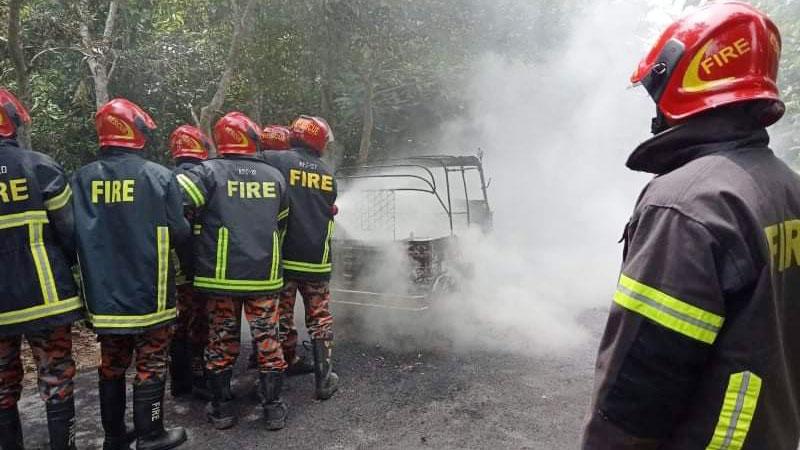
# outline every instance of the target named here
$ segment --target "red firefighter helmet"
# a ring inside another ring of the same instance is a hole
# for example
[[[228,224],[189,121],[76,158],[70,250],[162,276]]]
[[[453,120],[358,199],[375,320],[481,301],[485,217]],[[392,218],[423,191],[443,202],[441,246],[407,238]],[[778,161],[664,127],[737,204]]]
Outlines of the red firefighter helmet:
[[[95,116],[96,127],[100,147],[112,146],[136,149],[142,149],[149,139],[150,132],[156,128],[156,124],[150,116],[137,105],[126,99],[118,98],[110,101],[99,108]]]
[[[31,120],[28,112],[19,100],[9,91],[3,88],[0,88],[0,115],[0,137],[13,138],[17,135],[17,129],[22,126],[30,124]]]
[[[668,27],[632,76],[631,81],[645,87],[671,126],[697,114],[722,106],[746,101],[763,100],[770,104],[761,121],[767,126],[779,120],[785,111],[785,106],[780,99],[777,78],[781,47],[780,33],[774,23],[764,14],[748,4],[737,1],[722,1],[709,4],[686,15]]]
[[[330,142],[333,142],[334,138],[333,132],[328,123],[320,117],[302,115],[294,121],[291,126],[292,140],[300,145],[307,147],[321,154]]]
[[[196,127],[189,125],[183,125],[174,130],[171,135],[169,142],[171,153],[174,158],[192,158],[200,160],[206,160],[208,156],[209,141],[203,132]]]
[[[291,142],[292,132],[288,127],[277,125],[268,125],[262,130],[261,137],[262,148],[265,150],[287,150],[291,148]]]
[[[218,153],[223,154],[240,154],[251,155],[257,153],[260,140],[259,126],[254,121],[244,114],[240,112],[232,112],[227,114],[217,121],[214,128],[214,139],[216,143]]]

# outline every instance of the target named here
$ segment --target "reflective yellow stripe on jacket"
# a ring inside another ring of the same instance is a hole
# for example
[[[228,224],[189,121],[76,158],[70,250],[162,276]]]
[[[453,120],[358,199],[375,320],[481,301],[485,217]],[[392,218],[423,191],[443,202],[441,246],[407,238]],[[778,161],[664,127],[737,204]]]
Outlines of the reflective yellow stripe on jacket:
[[[205,199],[201,191],[189,177],[183,174],[178,174],[176,178],[179,184],[183,189],[195,205],[197,207],[203,206],[205,203]]]
[[[724,322],[724,318],[711,312],[704,310],[637,281],[621,273],[618,287],[614,297],[615,302],[622,307],[637,313],[660,325],[691,338],[709,344],[713,344]]]
[[[0,314],[0,325],[11,325],[44,318],[77,310],[82,306],[79,297],[72,297],[61,300],[58,295],[58,291],[44,240],[44,225],[49,223],[46,211],[28,211],[26,212],[4,215],[0,216],[0,230],[23,227],[27,227],[29,246],[33,263],[42,295],[43,303],[26,309],[8,312]]]
[[[50,211],[54,211],[58,210],[62,208],[68,203],[72,196],[72,191],[70,186],[67,184],[61,193],[45,201],[44,204],[45,208]]]
[[[277,230],[273,234],[273,253],[272,264],[269,275],[270,278],[266,280],[246,280],[228,279],[227,274],[229,234],[229,230],[224,227],[220,227],[218,234],[215,274],[214,278],[195,276],[194,281],[194,287],[216,290],[239,292],[254,292],[278,290],[283,286],[283,278],[278,278],[278,272],[280,256],[280,243]]]
[[[762,379],[749,371],[731,375],[720,412],[719,420],[710,443],[706,450],[739,450],[743,448],[747,436],[755,413],[762,385]]]
[[[157,311],[160,312],[166,309],[168,293],[168,285],[170,257],[170,239],[168,227],[157,227],[156,240],[157,238]]]
[[[330,263],[324,264],[318,264],[287,260],[283,260],[283,268],[289,270],[300,272],[317,273],[326,273],[331,271],[332,266]]]
[[[99,328],[140,328],[155,325],[173,319],[177,317],[177,312],[175,308],[144,315],[132,316],[102,315],[88,314],[89,318],[93,325]]]

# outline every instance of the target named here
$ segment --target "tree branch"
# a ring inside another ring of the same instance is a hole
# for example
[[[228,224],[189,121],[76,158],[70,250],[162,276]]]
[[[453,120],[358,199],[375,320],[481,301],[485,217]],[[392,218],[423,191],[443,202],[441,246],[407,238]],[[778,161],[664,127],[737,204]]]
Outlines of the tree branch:
[[[10,0],[8,4],[9,11],[8,20],[8,42],[9,52],[14,66],[17,88],[17,94],[24,105],[31,105],[31,92],[29,82],[28,66],[25,59],[24,51],[20,35],[21,24],[20,13],[23,1],[21,0]],[[30,130],[23,126],[18,135],[18,139],[24,147],[30,147]]]

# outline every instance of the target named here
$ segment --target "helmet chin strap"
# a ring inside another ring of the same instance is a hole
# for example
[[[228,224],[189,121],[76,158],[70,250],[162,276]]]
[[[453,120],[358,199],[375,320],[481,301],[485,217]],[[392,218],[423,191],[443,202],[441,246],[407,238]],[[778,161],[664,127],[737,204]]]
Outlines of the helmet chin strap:
[[[659,134],[669,129],[671,126],[667,121],[665,115],[661,112],[660,108],[656,108],[656,116],[652,119],[651,126],[651,134],[655,135]]]

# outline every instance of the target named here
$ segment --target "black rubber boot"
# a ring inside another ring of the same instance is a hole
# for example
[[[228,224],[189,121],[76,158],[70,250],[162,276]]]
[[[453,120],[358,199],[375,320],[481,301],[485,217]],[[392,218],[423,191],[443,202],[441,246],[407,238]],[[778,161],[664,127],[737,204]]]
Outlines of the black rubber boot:
[[[134,399],[133,403],[134,415],[134,421],[137,437],[136,450],[166,450],[176,448],[187,440],[186,432],[182,426],[166,430],[163,423],[165,382],[156,382],[142,385],[134,386]]]
[[[18,409],[15,405],[14,407],[5,409],[0,409],[0,447],[4,450],[24,450],[23,437]]]
[[[287,364],[287,368],[285,374],[290,377],[307,374],[314,373],[314,366],[307,357],[305,358],[297,354],[297,348],[292,349],[284,349],[284,358]],[[303,341],[303,345],[304,347],[310,343],[307,341]]]
[[[131,444],[136,438],[135,431],[126,427],[125,422],[126,397],[125,384],[125,379],[111,380],[104,380],[100,379],[99,386],[101,420],[105,435],[103,450],[128,450]]]
[[[283,384],[283,372],[272,371],[260,374],[259,383],[264,414],[264,418],[267,429],[272,431],[279,430],[285,427],[286,420],[288,409],[286,405],[280,397]]]
[[[326,400],[332,397],[338,389],[339,379],[337,374],[332,371],[332,363],[331,359],[332,351],[332,339],[313,339],[312,343],[314,359],[315,389],[316,398],[322,400]]]
[[[180,397],[192,394],[192,361],[191,348],[188,342],[184,340],[172,340],[170,350],[170,391],[173,397]]]
[[[221,430],[227,429],[233,427],[237,421],[237,415],[234,403],[234,398],[231,389],[231,384],[232,370],[227,370],[219,373],[208,373],[208,379],[209,385],[213,398],[206,407],[206,414],[208,419],[216,429]]]
[[[192,395],[196,398],[207,402],[212,400],[212,395],[208,385],[203,353],[204,353],[204,345],[191,345],[192,354],[191,361]]]
[[[75,440],[76,428],[74,399],[70,398],[69,400],[56,403],[52,401],[46,402],[46,412],[51,450],[75,450]]]

